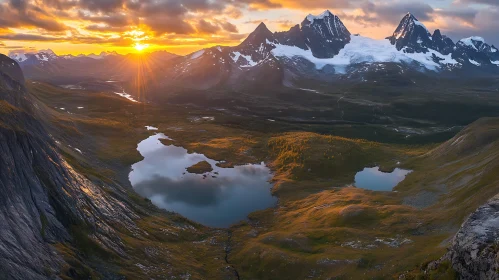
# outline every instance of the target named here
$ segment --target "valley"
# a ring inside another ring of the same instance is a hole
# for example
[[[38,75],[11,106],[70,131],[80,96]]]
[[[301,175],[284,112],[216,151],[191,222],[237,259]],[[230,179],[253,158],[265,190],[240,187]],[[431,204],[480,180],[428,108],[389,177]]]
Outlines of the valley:
[[[471,159],[453,160],[453,154],[467,151],[466,145],[473,145],[475,139],[459,135],[442,146],[433,140],[424,145],[405,143],[405,131],[386,130],[401,137],[387,137],[385,141],[356,140],[352,135],[365,132],[366,127],[372,127],[373,131],[383,131],[383,125],[365,124],[314,124],[282,121],[274,115],[275,122],[253,116],[232,114],[227,111],[174,104],[158,106],[135,102],[107,93],[69,90],[42,83],[28,83],[29,92],[47,108],[62,107],[68,111],[50,109],[49,121],[54,124],[49,130],[64,157],[81,173],[95,180],[111,180],[123,186],[134,201],[143,200],[135,196],[128,177],[133,165],[142,160],[136,149],[141,141],[159,132],[166,132],[170,138],[160,145],[184,147],[188,153],[197,153],[219,162],[226,168],[253,163],[265,162],[273,172],[272,194],[278,199],[278,206],[251,213],[248,220],[237,223],[225,230],[205,230],[205,238],[216,238],[222,240],[230,234],[230,263],[242,279],[273,279],[287,275],[324,279],[330,277],[378,277],[404,275],[409,278],[422,276],[427,264],[443,256],[452,237],[468,214],[488,199],[487,193],[469,197],[469,192],[487,187],[482,182],[488,175],[467,175],[495,157],[485,151],[478,154],[467,153]],[[376,192],[352,187],[356,174],[365,168],[379,166],[383,172],[391,172],[397,168],[413,170],[392,192]],[[434,273],[450,277],[456,273],[445,263]],[[156,272],[139,267],[132,269],[134,275],[152,275]],[[337,137],[318,134],[324,125],[333,130]],[[480,122],[460,133],[466,135],[481,127]],[[138,242],[131,240],[126,245],[133,254]],[[147,217],[138,224],[149,229],[151,220]],[[161,240],[170,234],[165,232],[155,236]],[[151,201],[145,199],[140,204],[152,206]],[[488,192],[493,193],[499,190],[489,187]],[[456,132],[449,132],[447,138],[452,138]],[[120,268],[124,264],[110,261]],[[187,270],[196,279],[194,272]],[[84,105],[84,109],[75,109]]]
[[[125,34],[134,41],[137,53],[125,55],[106,50],[99,54],[58,55],[51,50],[19,49],[0,56],[0,237],[0,279],[232,279],[496,279],[499,267],[498,201],[499,183],[499,50],[477,35],[454,41],[437,29],[432,32],[411,13],[404,14],[396,29],[382,40],[351,33],[340,17],[327,10],[317,15],[309,15],[286,31],[271,32],[263,21],[236,45],[204,47],[184,56],[161,51],[143,52],[148,46],[145,31],[135,30]]]

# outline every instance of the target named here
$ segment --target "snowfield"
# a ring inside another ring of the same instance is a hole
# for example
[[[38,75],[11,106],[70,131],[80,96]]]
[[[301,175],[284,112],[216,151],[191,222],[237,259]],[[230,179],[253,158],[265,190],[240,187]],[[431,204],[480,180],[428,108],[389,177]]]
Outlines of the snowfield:
[[[450,55],[443,55],[437,51],[431,50],[427,53],[405,53],[404,50],[398,51],[395,46],[391,45],[388,39],[378,40],[360,36],[352,36],[350,43],[345,46],[334,58],[323,59],[314,57],[310,50],[304,50],[297,47],[276,44],[276,49],[272,50],[272,54],[277,57],[286,57],[290,58],[297,57],[301,57],[306,59],[315,64],[317,69],[321,69],[328,65],[345,67],[352,64],[365,63],[373,63],[394,62],[399,63],[403,62],[410,63],[415,61],[421,64],[426,68],[430,70],[437,71],[444,64],[459,64],[456,60],[452,59]],[[438,64],[433,59],[434,55],[441,60]]]

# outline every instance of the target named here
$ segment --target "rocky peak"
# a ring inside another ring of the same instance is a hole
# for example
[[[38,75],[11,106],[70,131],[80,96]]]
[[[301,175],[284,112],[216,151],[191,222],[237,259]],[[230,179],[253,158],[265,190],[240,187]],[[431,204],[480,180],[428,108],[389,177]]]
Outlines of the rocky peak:
[[[433,41],[432,48],[437,51],[445,55],[452,53],[455,45],[453,41],[449,38],[446,36],[441,34],[441,30],[437,29],[432,36]]]
[[[410,13],[407,13],[402,20],[395,31],[392,36],[388,37],[392,45],[395,45],[398,50],[403,50],[408,53],[421,52],[426,53],[432,45],[432,36],[426,27],[415,16]]]
[[[304,35],[302,32],[300,25],[296,24],[298,25],[293,26],[289,31],[275,33],[274,35],[278,43],[284,45],[295,46],[305,50],[309,49],[305,41]]]
[[[334,17],[334,13],[333,15],[328,9],[321,14],[317,16],[310,14],[306,17],[306,21],[308,21],[308,23],[313,24],[315,20],[324,20],[325,18],[329,18]],[[304,20],[304,24],[306,24],[305,22]]]
[[[42,50],[33,52],[33,51],[18,50],[10,51],[8,55],[9,57],[22,65],[36,65],[51,61],[58,59],[58,56],[50,49]]]
[[[474,36],[471,37],[462,39],[458,41],[457,45],[461,47],[472,49],[476,51],[479,51],[483,50],[485,46],[486,46],[485,41],[482,37]]]
[[[241,44],[240,46],[243,47],[251,47],[258,46],[262,44],[266,44],[269,42],[274,42],[274,36],[272,32],[268,29],[266,25],[262,22],[258,26]]]
[[[312,15],[308,15],[302,23],[302,29],[306,29],[307,27],[311,27],[315,32],[325,38],[336,40],[341,40],[350,41],[350,33],[339,17],[333,14],[328,10],[317,16]]]
[[[473,37],[465,38],[457,42],[453,53],[453,57],[454,57],[463,63],[469,64],[470,63],[476,66],[495,64],[499,61],[499,51],[493,46],[488,45],[482,37],[474,36]]]
[[[308,15],[302,23],[301,28],[303,42],[312,52],[315,57],[322,58],[330,58],[338,54],[338,53],[346,44],[350,42],[351,33],[348,30],[339,17],[333,14],[328,10],[317,16]]]

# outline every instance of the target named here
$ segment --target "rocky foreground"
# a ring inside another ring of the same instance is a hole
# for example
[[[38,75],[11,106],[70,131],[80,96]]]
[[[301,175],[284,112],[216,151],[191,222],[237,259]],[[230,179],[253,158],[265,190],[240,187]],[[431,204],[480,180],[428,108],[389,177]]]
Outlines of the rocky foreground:
[[[457,271],[461,279],[499,279],[499,254],[499,195],[493,198],[474,212],[463,225],[454,238],[448,254],[443,258],[451,262],[453,269]]]

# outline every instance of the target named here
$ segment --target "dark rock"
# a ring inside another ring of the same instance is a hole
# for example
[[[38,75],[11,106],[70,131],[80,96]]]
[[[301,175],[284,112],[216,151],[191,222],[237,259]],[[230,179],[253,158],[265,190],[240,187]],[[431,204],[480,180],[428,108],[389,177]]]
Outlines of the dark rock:
[[[449,260],[453,268],[459,275],[461,279],[499,279],[498,270],[499,272],[499,196],[496,196],[487,203],[476,210],[464,223],[454,238],[448,253],[440,262]]]

